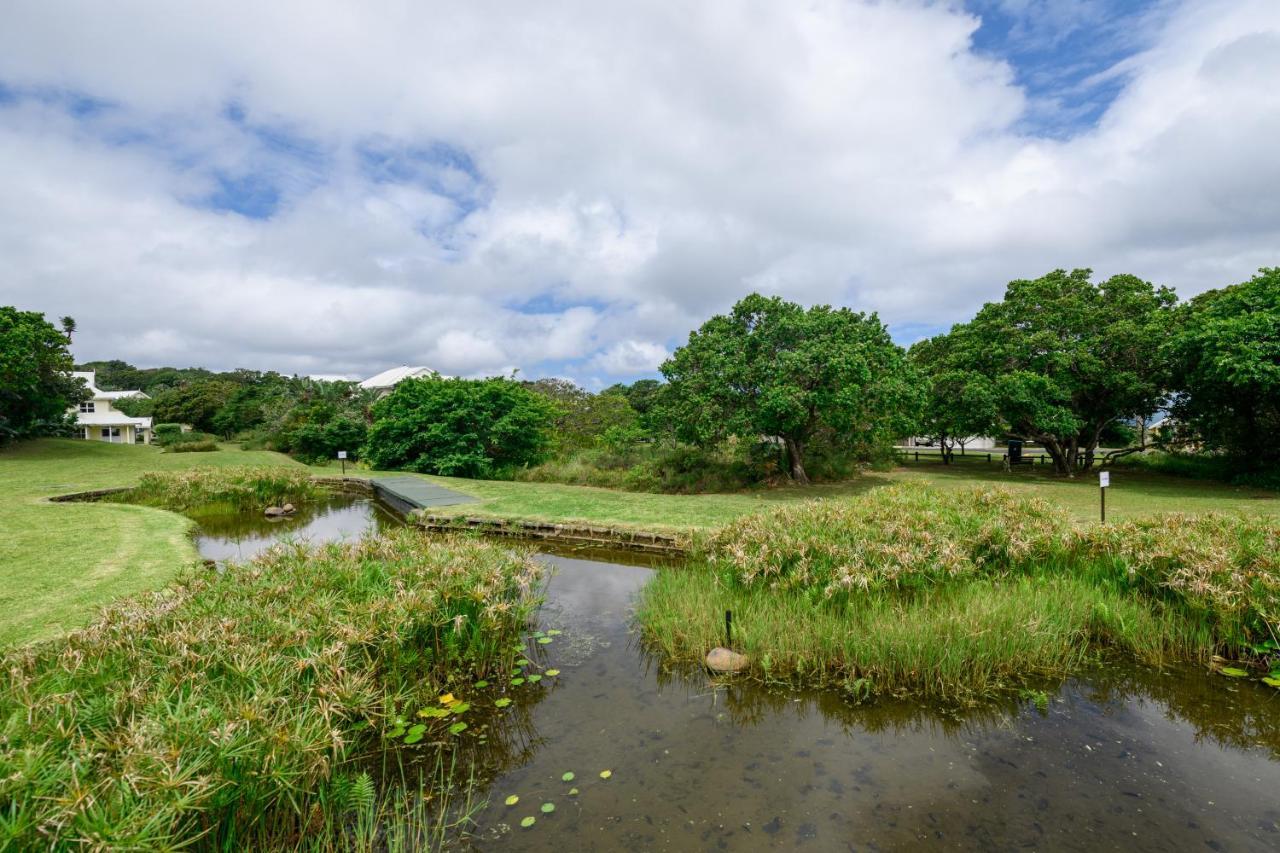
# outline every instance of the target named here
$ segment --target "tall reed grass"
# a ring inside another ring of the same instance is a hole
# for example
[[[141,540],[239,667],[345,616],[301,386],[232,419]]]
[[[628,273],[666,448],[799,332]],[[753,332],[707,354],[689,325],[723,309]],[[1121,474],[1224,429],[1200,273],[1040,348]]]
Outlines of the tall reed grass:
[[[734,610],[735,641],[762,676],[811,683],[858,683],[858,690],[907,690],[951,696],[995,691],[1047,673],[1066,674],[1109,647],[1148,661],[1237,652],[1280,631],[1280,526],[1273,521],[1221,515],[1169,516],[1108,526],[1075,527],[1048,504],[996,489],[941,491],[919,486],[897,486],[876,491],[851,503],[822,501],[786,506],[736,521],[700,542],[688,570],[663,573],[644,590],[637,616],[649,644],[672,658],[692,661],[723,641],[723,611]]]
[[[113,500],[150,506],[181,512],[198,512],[214,507],[231,511],[247,511],[290,502],[301,502],[318,496],[322,490],[305,469],[280,467],[199,467],[177,472],[151,472],[143,475],[137,486],[114,496]]]
[[[248,564],[192,572],[166,590],[112,604],[91,626],[63,640],[0,653],[0,849],[163,849],[189,845],[235,849],[254,837],[293,837],[344,819],[332,809],[356,808],[340,792],[349,766],[387,719],[455,684],[505,672],[512,666],[519,638],[537,606],[539,565],[523,552],[478,540],[432,540],[408,530],[351,544],[280,546]]]

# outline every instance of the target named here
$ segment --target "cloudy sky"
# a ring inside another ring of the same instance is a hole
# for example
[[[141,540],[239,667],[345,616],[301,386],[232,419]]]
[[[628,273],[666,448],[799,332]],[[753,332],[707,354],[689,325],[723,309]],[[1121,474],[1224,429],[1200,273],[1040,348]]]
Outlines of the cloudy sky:
[[[594,387],[647,374],[704,319],[751,290],[878,311],[903,344],[965,319],[1009,281],[1061,267],[1090,266],[1100,275],[1129,271],[1191,295],[1280,262],[1280,6],[1276,0],[971,0],[960,2],[683,0],[494,2],[110,2],[17,1],[5,4],[0,49],[0,303],[78,318],[78,358],[361,376],[400,363],[427,364],[449,374],[567,375]]]

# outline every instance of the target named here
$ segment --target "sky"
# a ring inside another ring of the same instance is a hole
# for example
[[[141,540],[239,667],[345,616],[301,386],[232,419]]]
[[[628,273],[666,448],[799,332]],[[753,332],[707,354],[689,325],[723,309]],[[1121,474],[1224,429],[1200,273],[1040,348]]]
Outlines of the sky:
[[[449,375],[567,376],[592,389],[649,375],[703,321],[752,291],[878,313],[904,346],[967,319],[1012,279],[1089,266],[1099,278],[1126,271],[1188,296],[1280,264],[1280,10],[1278,0],[899,0],[544,2],[293,1],[196,3],[20,1],[5,5],[0,46],[0,303],[77,319],[76,358],[363,377],[398,364],[427,365]]]

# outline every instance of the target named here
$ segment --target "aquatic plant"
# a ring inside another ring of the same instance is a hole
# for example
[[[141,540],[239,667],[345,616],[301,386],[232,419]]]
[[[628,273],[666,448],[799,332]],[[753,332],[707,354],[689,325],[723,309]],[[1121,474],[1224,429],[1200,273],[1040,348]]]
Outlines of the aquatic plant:
[[[943,490],[900,486],[877,490],[854,502],[819,501],[787,506],[736,521],[702,540],[688,570],[663,572],[644,590],[637,616],[649,644],[667,656],[693,662],[724,640],[724,611],[734,611],[734,644],[750,657],[756,674],[769,680],[858,686],[849,692],[862,700],[870,689],[961,696],[1003,690],[1049,674],[1071,673],[1109,648],[1152,662],[1174,657],[1205,659],[1214,652],[1247,656],[1280,633],[1280,526],[1277,522],[1224,515],[1172,515],[1113,525],[1076,527],[1043,501],[1023,499],[1000,489]]]
[[[322,487],[314,482],[306,468],[280,467],[200,467],[182,471],[145,473],[135,487],[113,496],[112,500],[161,508],[181,512],[206,511],[215,508],[231,511],[260,510],[268,506],[308,500],[322,494]]]
[[[193,844],[232,849],[267,831],[282,837],[317,824],[343,826],[344,818],[330,814],[350,761],[408,708],[426,707],[441,691],[508,671],[516,654],[510,647],[526,630],[536,604],[540,566],[524,552],[485,541],[429,538],[403,529],[387,536],[312,549],[300,544],[279,546],[253,561],[217,571],[193,570],[167,589],[114,603],[89,627],[57,642],[0,652],[0,849],[71,847],[155,849]]]

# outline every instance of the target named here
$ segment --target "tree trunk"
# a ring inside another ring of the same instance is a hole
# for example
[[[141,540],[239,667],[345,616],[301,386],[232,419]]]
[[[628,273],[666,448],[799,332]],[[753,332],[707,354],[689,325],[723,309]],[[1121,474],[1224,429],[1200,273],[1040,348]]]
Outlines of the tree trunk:
[[[1048,452],[1054,464],[1055,470],[1058,474],[1070,477],[1075,476],[1070,466],[1071,463],[1063,449],[1055,438],[1047,437],[1040,437],[1040,442]]]
[[[949,445],[945,436],[941,436],[939,440],[940,451],[942,456],[942,460],[945,465],[951,464],[953,451],[953,447]]]
[[[809,485],[810,481],[803,467],[803,442],[790,437],[783,437],[784,442],[787,452],[791,476],[798,485]]]

